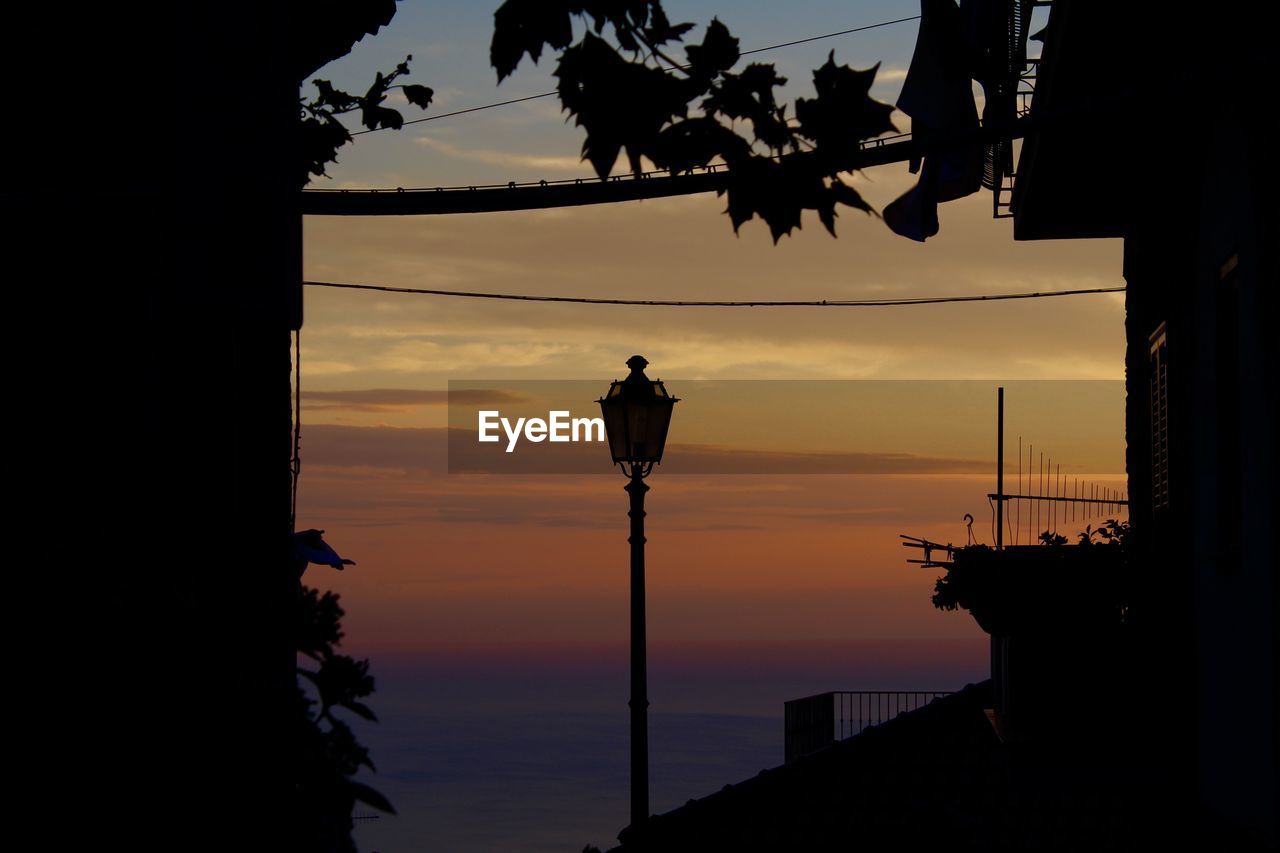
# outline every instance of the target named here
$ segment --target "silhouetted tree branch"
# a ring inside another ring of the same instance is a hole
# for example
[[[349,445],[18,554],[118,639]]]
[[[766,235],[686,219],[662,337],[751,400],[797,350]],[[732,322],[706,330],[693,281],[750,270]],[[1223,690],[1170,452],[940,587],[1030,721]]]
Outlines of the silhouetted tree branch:
[[[399,87],[412,105],[426,110],[435,94],[429,87],[415,84],[393,84],[396,79],[408,73],[411,55],[388,73],[378,72],[374,81],[364,95],[354,95],[334,88],[328,80],[317,79],[312,82],[318,93],[311,101],[302,100],[302,138],[305,164],[304,185],[313,176],[326,176],[325,165],[336,160],[337,150],[351,140],[351,135],[337,116],[359,111],[362,125],[371,130],[383,128],[399,129],[403,124],[403,117],[398,110],[383,106],[389,91]]]
[[[889,117],[894,108],[869,96],[878,66],[862,71],[834,63],[834,53],[814,74],[815,97],[796,99],[793,117],[774,93],[785,81],[772,64],[752,63],[736,73],[731,71],[740,57],[738,40],[718,18],[710,21],[700,44],[683,44],[694,24],[669,22],[660,0],[507,0],[496,12],[490,58],[500,81],[512,74],[526,55],[536,63],[546,47],[559,52],[555,74],[562,106],[587,133],[581,152],[601,178],[608,177],[620,153],[625,153],[632,172],[641,172],[644,158],[674,174],[720,161],[728,165],[727,210],[735,229],[758,215],[767,223],[774,241],[800,227],[802,210],[813,210],[833,236],[837,203],[875,213],[841,174],[853,170],[860,142],[896,130]],[[667,45],[683,46],[686,62],[680,63],[668,56]],[[582,36],[574,42],[574,20],[586,25]]]
[[[397,129],[404,123],[401,112],[383,105],[391,89],[400,88],[411,105],[426,110],[434,96],[433,90],[425,85],[395,83],[395,79],[408,74],[411,55],[388,73],[379,72],[365,94],[357,95],[334,88],[328,80],[313,80],[317,93],[312,99],[300,98],[301,124],[300,132],[303,162],[300,185],[305,185],[314,176],[326,176],[326,164],[336,162],[338,149],[350,141],[352,136],[337,116],[359,111],[364,128],[372,130],[382,127]],[[300,28],[297,69],[299,85],[327,63],[343,56],[366,34],[371,35],[390,22],[396,10],[396,0],[317,0],[298,9]]]

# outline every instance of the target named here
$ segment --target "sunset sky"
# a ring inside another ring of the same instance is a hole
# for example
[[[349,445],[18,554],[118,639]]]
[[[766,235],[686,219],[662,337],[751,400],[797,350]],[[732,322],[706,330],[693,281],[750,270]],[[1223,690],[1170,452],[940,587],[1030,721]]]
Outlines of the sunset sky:
[[[754,449],[896,453],[975,464],[895,475],[679,475],[676,455],[653,475],[648,501],[649,629],[655,661],[654,706],[724,710],[754,696],[753,709],[780,714],[784,691],[899,687],[952,688],[984,676],[984,636],[965,613],[940,613],[928,602],[936,571],[907,565],[899,533],[964,543],[963,513],[974,513],[976,536],[991,541],[986,493],[993,490],[995,386],[1016,380],[1107,380],[1101,383],[1010,384],[1007,454],[1014,469],[1018,434],[1060,459],[1065,475],[1123,486],[1123,295],[876,309],[685,309],[513,303],[307,288],[302,344],[304,419],[299,526],[323,528],[330,544],[359,563],[341,574],[313,567],[306,580],[342,594],[349,652],[375,660],[455,662],[539,660],[588,667],[610,660],[627,643],[627,518],[622,476],[449,474],[444,453],[445,388],[456,381],[592,380],[602,394],[635,352],[680,396],[670,441]],[[424,217],[307,217],[304,271],[307,279],[474,291],[647,299],[847,299],[1122,286],[1120,241],[1014,242],[1010,220],[994,220],[986,192],[941,207],[941,234],[922,245],[896,236],[877,219],[846,209],[832,240],[815,219],[775,246],[758,220],[735,235],[715,195],[544,211]],[[578,158],[582,137],[550,98],[358,137],[319,187],[426,187],[587,176]],[[437,89],[429,115],[552,90],[551,63],[526,64],[499,88],[487,59],[494,3],[404,4],[390,27],[317,75],[356,90],[412,53],[412,80]],[[894,382],[902,408],[868,412],[845,400],[805,427],[783,396],[765,397],[765,413],[748,430],[698,407],[699,381],[728,380],[990,380],[947,385],[954,400],[932,403],[912,398],[907,382]],[[915,2],[672,2],[670,17],[704,24],[717,14],[748,49],[919,13]],[[915,21],[752,57],[779,65],[791,98],[810,89],[810,73],[828,54],[857,68],[882,63],[873,95],[892,103],[910,61]],[[870,169],[854,183],[878,209],[914,184],[905,163]],[[805,677],[767,681],[763,670]]]

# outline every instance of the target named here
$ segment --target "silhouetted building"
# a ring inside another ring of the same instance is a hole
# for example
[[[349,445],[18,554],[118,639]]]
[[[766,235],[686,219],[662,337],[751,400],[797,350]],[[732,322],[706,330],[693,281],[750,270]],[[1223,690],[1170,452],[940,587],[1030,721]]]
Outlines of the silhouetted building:
[[[29,436],[10,457],[11,493],[22,510],[12,557],[23,586],[8,592],[33,630],[22,639],[30,678],[18,677],[30,701],[14,725],[30,755],[15,758],[28,789],[50,792],[24,799],[27,818],[50,827],[45,844],[87,849],[114,838],[134,850],[286,849],[294,775],[292,696],[296,683],[293,629],[298,579],[289,564],[290,336],[299,321],[302,231],[297,182],[298,79],[293,58],[299,21],[312,15],[294,8],[145,3],[103,6],[11,4],[6,10],[5,78],[35,80],[41,69],[62,68],[77,89],[73,107],[46,112],[39,131],[5,134],[6,279],[18,301],[9,305],[15,383],[10,420],[30,423]]]
[[[1150,774],[1122,772],[1123,753],[1114,752],[1101,763],[1094,753],[1070,749],[1049,751],[1000,743],[984,712],[993,702],[989,681],[964,689],[828,747],[652,818],[644,833],[623,832],[621,850],[690,851],[789,851],[842,849],[963,850],[978,851],[1018,849],[1059,850],[1143,849],[1145,838],[1137,822],[1127,819],[1136,790],[1159,784]]]
[[[1126,297],[1127,462],[1132,530],[1129,552],[1135,577],[1129,616],[1135,639],[1131,702],[1154,705],[1137,732],[1190,790],[1209,831],[1229,830],[1277,844],[1277,758],[1277,572],[1268,537],[1275,513],[1275,356],[1267,342],[1277,284],[1274,143],[1264,146],[1264,125],[1277,78],[1274,47],[1263,43],[1248,3],[1200,4],[1179,12],[1150,6],[1054,0],[1030,112],[1045,124],[1025,141],[1018,164],[1012,204],[1016,240],[1123,238]]]

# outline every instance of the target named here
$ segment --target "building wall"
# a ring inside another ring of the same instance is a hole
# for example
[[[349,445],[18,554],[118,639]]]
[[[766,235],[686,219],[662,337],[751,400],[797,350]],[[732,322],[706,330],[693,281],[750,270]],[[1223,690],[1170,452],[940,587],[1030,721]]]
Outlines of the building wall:
[[[6,12],[5,76],[30,90],[23,129],[0,141],[9,176],[3,188],[10,330],[8,421],[30,433],[11,445],[5,477],[18,510],[9,523],[10,611],[32,625],[14,651],[26,672],[15,679],[17,746],[30,754],[11,757],[29,794],[23,812],[55,846],[87,850],[113,838],[133,850],[286,849],[292,774],[293,615],[297,584],[289,560],[289,342],[301,272],[295,129],[298,91],[290,43],[297,26],[292,4],[144,3],[95,5],[14,4]]]
[[[1186,774],[1207,829],[1272,844],[1276,842],[1277,752],[1276,568],[1268,533],[1274,521],[1275,443],[1274,357],[1266,337],[1274,313],[1275,261],[1274,218],[1264,206],[1264,185],[1275,169],[1262,158],[1259,132],[1235,118],[1246,114],[1225,107],[1216,113],[1213,134],[1201,138],[1197,168],[1155,155],[1134,183],[1136,205],[1125,251],[1127,294],[1127,458],[1138,569],[1133,616],[1139,644],[1134,656],[1133,705],[1151,707],[1147,760],[1168,762],[1171,773]],[[1159,455],[1153,451],[1153,333],[1162,328],[1167,347],[1160,354],[1168,372],[1168,498],[1162,501],[1152,478]]]
[[[1161,182],[1133,187],[1134,195],[1148,199],[1125,239],[1124,274],[1126,281],[1126,460],[1130,498],[1132,594],[1128,620],[1132,631],[1127,692],[1119,698],[1134,739],[1135,760],[1146,766],[1159,766],[1185,798],[1178,809],[1191,807],[1195,769],[1190,734],[1195,726],[1192,566],[1184,537],[1191,524],[1187,472],[1191,450],[1187,429],[1192,412],[1186,372],[1180,368],[1190,355],[1189,296],[1194,286],[1195,219],[1188,214],[1188,200]],[[1151,337],[1163,329],[1167,370],[1169,504],[1156,507],[1153,492]]]
[[[1275,451],[1274,344],[1264,336],[1274,333],[1274,309],[1276,230],[1267,228],[1264,205],[1274,204],[1275,196],[1263,196],[1262,185],[1274,167],[1262,156],[1261,133],[1245,125],[1241,115],[1223,111],[1218,117],[1205,160],[1191,330],[1196,346],[1191,369],[1192,440],[1196,449],[1191,465],[1191,545],[1195,583],[1196,660],[1199,702],[1197,734],[1200,800],[1230,824],[1277,842],[1277,736],[1276,672],[1277,560],[1269,537],[1275,521]]]

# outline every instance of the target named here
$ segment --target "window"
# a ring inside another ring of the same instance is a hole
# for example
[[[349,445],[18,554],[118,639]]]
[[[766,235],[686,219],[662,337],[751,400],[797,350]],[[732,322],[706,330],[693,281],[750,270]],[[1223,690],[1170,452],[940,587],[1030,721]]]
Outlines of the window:
[[[1150,337],[1149,363],[1150,391],[1150,405],[1152,501],[1153,514],[1157,516],[1169,508],[1169,431],[1168,408],[1168,353],[1166,324],[1162,322]]]

